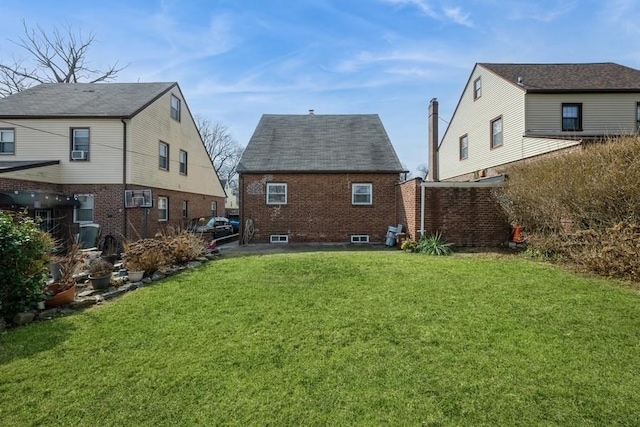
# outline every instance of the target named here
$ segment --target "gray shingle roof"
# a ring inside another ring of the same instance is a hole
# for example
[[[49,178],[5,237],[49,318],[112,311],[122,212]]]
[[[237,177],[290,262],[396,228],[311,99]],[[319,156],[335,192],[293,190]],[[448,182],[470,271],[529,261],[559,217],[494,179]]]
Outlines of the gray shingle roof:
[[[42,84],[2,99],[0,99],[0,117],[131,117],[143,108],[177,84],[173,82],[161,83],[76,83],[72,84],[60,83],[52,83]]]
[[[478,65],[490,70],[514,84],[518,84],[518,77],[522,77],[521,87],[529,92],[560,92],[564,91],[575,92],[640,92],[640,71],[632,68],[613,63],[585,63],[563,64],[511,64],[479,63]]]
[[[378,114],[356,115],[268,115],[263,115],[243,154],[237,169],[239,173],[259,172],[402,172],[403,168],[400,163]]]

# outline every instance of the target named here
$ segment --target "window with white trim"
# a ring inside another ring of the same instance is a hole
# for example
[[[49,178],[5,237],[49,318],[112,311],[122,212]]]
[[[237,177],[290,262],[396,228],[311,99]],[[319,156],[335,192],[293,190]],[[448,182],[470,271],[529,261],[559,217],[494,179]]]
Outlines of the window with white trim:
[[[15,130],[12,128],[5,128],[0,130],[0,154],[10,155],[15,154]]]
[[[368,183],[353,183],[352,186],[352,204],[357,205],[372,205],[372,184]]]
[[[70,159],[73,161],[89,161],[89,155],[90,135],[89,128],[71,128],[71,148]]]
[[[184,200],[182,203],[182,215],[183,219],[187,219],[188,217],[188,201]]]
[[[95,196],[92,194],[75,194],[74,199],[78,201],[79,205],[74,207],[73,217],[75,223],[90,223],[94,222],[94,202]]]
[[[168,221],[168,197],[160,196],[158,198],[158,221]]]
[[[491,148],[495,148],[499,147],[503,145],[503,126],[502,117],[499,117],[491,121]]]
[[[211,215],[213,216],[217,216],[217,201],[212,201],[211,204]]]
[[[463,160],[468,158],[468,134],[466,134],[459,138],[459,160]]]
[[[267,183],[266,192],[266,203],[269,204],[279,204],[277,205],[287,204],[287,183]]]
[[[187,152],[183,150],[179,150],[179,173],[183,175],[187,175],[187,161],[188,155],[187,157]]]
[[[171,99],[170,103],[171,113],[170,113],[172,118],[177,121],[180,121],[181,109],[181,104],[180,99],[173,95],[171,95]]]
[[[166,143],[161,141],[159,144],[159,169],[164,170],[168,171],[169,169],[169,144]]]
[[[473,92],[474,96],[474,100],[475,100],[479,99],[482,95],[482,86],[481,77],[478,77],[474,82],[474,90]]]

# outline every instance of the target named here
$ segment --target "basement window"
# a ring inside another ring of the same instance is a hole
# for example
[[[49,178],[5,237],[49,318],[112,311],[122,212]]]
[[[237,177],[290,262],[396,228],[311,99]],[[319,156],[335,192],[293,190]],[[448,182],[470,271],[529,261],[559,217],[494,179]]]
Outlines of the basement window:
[[[351,235],[351,243],[369,243],[369,235]]]
[[[270,243],[288,243],[288,235],[270,235]]]

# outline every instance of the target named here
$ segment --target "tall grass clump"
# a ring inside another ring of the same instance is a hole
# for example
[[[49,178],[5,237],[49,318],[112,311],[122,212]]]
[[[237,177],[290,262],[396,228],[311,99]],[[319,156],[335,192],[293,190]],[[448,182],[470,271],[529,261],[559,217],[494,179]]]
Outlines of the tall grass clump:
[[[526,242],[534,252],[561,257],[594,272],[610,276],[640,280],[640,259],[637,255],[640,251],[640,139],[634,135],[587,145],[581,150],[512,166],[507,169],[508,179],[499,200],[512,220],[520,223],[523,227]]]

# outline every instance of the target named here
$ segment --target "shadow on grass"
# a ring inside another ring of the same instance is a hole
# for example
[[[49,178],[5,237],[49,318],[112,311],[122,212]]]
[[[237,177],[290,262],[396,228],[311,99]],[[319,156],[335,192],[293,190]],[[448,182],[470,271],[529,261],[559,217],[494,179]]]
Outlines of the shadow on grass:
[[[0,365],[6,364],[16,359],[27,358],[41,352],[50,350],[67,340],[75,328],[71,322],[64,321],[64,319],[56,319],[56,321],[50,321],[34,323],[30,325],[13,329],[0,335]]]

